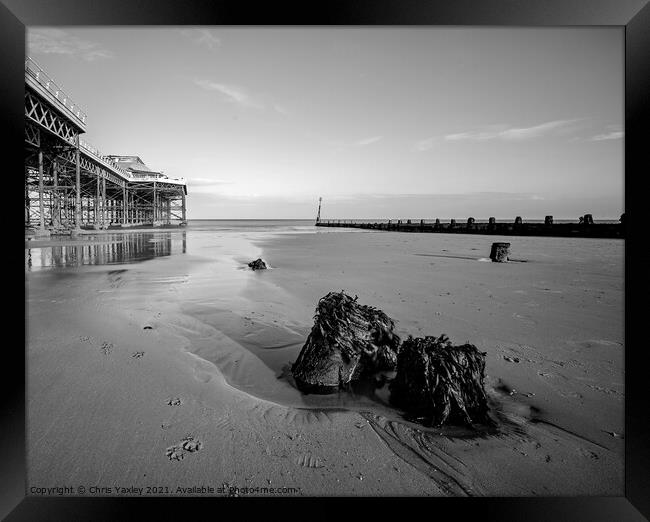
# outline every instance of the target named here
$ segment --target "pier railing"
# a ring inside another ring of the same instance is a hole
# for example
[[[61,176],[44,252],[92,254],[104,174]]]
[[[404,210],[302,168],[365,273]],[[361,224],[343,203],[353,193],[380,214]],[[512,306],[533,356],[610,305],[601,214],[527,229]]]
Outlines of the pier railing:
[[[113,161],[104,155],[97,149],[81,139],[79,141],[79,147],[82,152],[103,164],[113,170],[116,174],[120,175],[127,180],[130,180],[132,177],[130,173],[124,169],[120,167]]]
[[[111,170],[122,177],[127,181],[149,182],[154,181],[158,181],[168,183],[185,185],[187,181],[183,178],[170,178],[166,176],[160,177],[147,176],[147,177],[134,176],[128,171],[119,166],[116,162],[85,141],[80,139],[79,144],[80,151]]]
[[[26,78],[31,78],[54,98],[60,104],[64,106],[71,115],[84,125],[85,125],[87,115],[60,87],[31,57],[27,57],[25,61],[25,68]]]

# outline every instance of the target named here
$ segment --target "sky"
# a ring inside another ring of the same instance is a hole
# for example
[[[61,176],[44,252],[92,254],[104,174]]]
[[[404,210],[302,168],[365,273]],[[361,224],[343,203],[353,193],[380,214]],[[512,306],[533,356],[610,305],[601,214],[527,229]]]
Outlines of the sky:
[[[316,216],[319,196],[323,198],[322,219],[485,219],[542,218],[573,219],[590,212],[596,219],[616,219],[624,212],[624,35],[622,27],[539,28],[462,27],[169,27],[56,27],[28,27],[27,51],[87,114],[85,140],[106,154],[137,155],[151,168],[188,181],[188,219],[310,219]]]

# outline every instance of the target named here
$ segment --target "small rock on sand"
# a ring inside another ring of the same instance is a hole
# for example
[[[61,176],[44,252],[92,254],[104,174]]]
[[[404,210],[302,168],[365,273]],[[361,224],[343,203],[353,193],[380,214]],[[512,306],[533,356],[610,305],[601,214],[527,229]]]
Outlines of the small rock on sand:
[[[248,263],[248,266],[253,270],[267,269],[267,266],[265,262],[260,258],[257,259]]]

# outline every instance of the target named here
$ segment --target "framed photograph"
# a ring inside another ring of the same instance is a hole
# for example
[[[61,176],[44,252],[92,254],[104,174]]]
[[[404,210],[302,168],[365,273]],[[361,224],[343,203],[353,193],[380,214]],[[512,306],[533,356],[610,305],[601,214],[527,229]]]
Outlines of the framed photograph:
[[[5,391],[2,434],[5,451],[0,508],[7,520],[119,520],[153,512],[182,517],[190,502],[212,511],[214,502],[292,502],[349,499],[418,499],[425,509],[510,520],[647,520],[650,516],[645,359],[639,338],[647,284],[641,161],[648,120],[650,9],[645,1],[334,2],[314,9],[197,1],[97,2],[3,0],[0,10],[7,173],[22,171],[25,179],[10,175],[7,217],[24,214],[23,261],[25,307],[8,307],[24,324],[24,352],[7,349],[7,370],[21,378]],[[10,218],[12,239],[20,229]]]

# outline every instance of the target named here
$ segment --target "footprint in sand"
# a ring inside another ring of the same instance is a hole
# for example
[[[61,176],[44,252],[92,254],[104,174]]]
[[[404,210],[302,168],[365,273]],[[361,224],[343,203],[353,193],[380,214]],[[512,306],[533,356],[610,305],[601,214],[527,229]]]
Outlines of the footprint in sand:
[[[166,449],[166,455],[170,461],[174,460],[179,461],[183,459],[187,453],[193,453],[202,450],[202,443],[191,435],[185,437],[178,443]]]
[[[195,378],[201,382],[206,383],[207,383],[212,379],[212,375],[206,372],[200,371],[195,371]]]
[[[143,357],[145,352],[140,351],[132,354],[132,358],[139,358]]]
[[[324,467],[319,457],[315,457],[309,453],[305,453],[298,456],[295,462],[299,466],[312,469],[316,469]]]
[[[103,354],[107,356],[110,355],[114,346],[112,343],[107,342],[103,342],[101,346],[101,351],[102,349]]]
[[[175,447],[171,447],[167,449],[166,454],[170,461],[175,460],[179,461],[183,459],[184,457],[184,453],[177,448]]]
[[[513,312],[512,317],[526,324],[531,325],[535,325],[538,323],[537,322],[529,318],[519,314]]]
[[[88,336],[80,336],[79,339],[82,342],[90,342],[90,337]]]
[[[589,458],[593,460],[599,460],[599,455],[593,451],[585,449],[586,448],[579,448],[579,453],[583,456],[587,458]]]
[[[623,395],[625,395],[621,392],[613,389],[602,387],[600,386],[587,384],[586,386],[592,389],[606,394]]]
[[[231,429],[231,423],[229,417],[224,417],[218,418],[214,425],[216,428],[225,430],[227,429]]]
[[[180,398],[172,398],[167,401],[167,403],[168,405],[173,406],[178,406],[182,404],[182,402]]]

